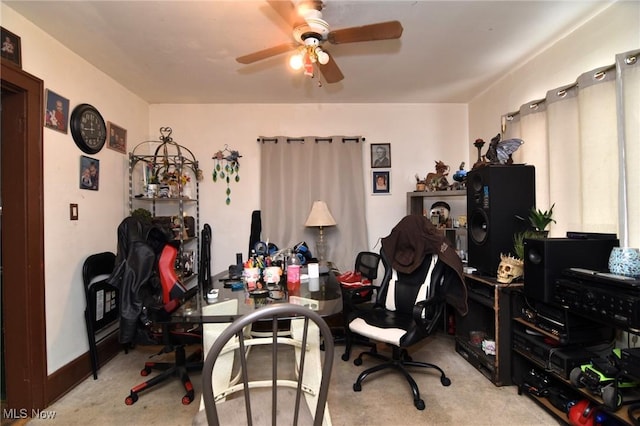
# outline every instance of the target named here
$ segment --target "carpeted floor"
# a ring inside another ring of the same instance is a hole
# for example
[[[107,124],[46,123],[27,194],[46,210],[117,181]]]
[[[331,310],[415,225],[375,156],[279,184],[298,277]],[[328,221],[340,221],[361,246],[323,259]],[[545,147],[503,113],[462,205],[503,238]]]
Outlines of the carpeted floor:
[[[443,387],[436,372],[427,370],[413,374],[427,407],[421,412],[414,407],[410,390],[403,377],[392,371],[373,374],[364,381],[361,392],[353,392],[352,385],[359,372],[377,362],[366,356],[362,366],[354,366],[352,361],[342,361],[340,357],[344,349],[343,345],[336,345],[329,401],[332,423],[336,425],[484,425],[558,425],[557,421],[525,396],[518,396],[516,386],[496,387],[454,351],[453,336],[437,333],[410,354],[415,359],[434,363],[443,368],[452,382],[451,386]],[[31,426],[44,425],[87,425],[96,426],[120,424],[133,425],[190,425],[199,407],[201,376],[198,372],[191,375],[196,392],[196,401],[186,406],[180,402],[184,393],[179,379],[171,380],[146,393],[142,393],[137,403],[128,407],[124,401],[131,387],[143,380],[139,374],[141,367],[156,348],[140,347],[127,354],[121,353],[100,370],[98,380],[89,378],[47,409],[56,418],[44,420],[31,420],[27,424]]]

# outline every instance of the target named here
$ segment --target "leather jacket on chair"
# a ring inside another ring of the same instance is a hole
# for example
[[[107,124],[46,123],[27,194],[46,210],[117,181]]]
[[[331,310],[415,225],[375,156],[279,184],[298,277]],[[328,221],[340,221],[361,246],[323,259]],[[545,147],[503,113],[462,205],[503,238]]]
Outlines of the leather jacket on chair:
[[[128,345],[139,343],[144,344],[154,344],[147,332],[147,326],[150,321],[149,310],[162,304],[162,292],[157,270],[157,259],[163,248],[170,238],[162,228],[146,223],[135,217],[126,217],[118,227],[118,245],[114,271],[108,279],[109,284],[119,288],[120,317],[119,342]]]

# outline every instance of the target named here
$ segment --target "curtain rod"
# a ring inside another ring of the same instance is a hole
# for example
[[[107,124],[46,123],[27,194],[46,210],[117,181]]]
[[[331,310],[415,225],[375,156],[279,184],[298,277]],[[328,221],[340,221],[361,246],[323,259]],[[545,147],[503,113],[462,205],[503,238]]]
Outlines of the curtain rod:
[[[359,143],[360,141],[365,142],[367,138],[363,137],[341,137],[340,139],[343,143],[352,142]],[[280,138],[276,137],[259,137],[255,140],[259,143],[265,143],[272,142],[277,144]],[[332,144],[334,137],[316,137],[312,139],[317,143],[322,142],[328,142]],[[285,139],[287,143],[295,142],[299,142],[304,143],[308,137],[301,137],[297,138],[287,137]]]

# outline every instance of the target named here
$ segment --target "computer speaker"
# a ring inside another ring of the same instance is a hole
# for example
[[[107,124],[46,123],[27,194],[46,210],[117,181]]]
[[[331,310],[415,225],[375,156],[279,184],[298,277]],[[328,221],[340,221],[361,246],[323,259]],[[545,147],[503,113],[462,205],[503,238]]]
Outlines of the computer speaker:
[[[528,165],[486,165],[471,171],[467,175],[467,211],[468,241],[468,264],[478,270],[482,275],[495,276],[500,262],[500,254],[514,253],[513,244],[514,234],[525,230],[528,226],[528,222],[517,217],[527,218],[531,208],[535,206],[535,167]]]
[[[560,238],[524,239],[524,291],[526,296],[545,303],[553,302],[555,280],[560,277],[563,270],[571,267],[582,268],[599,271],[606,271],[608,267],[608,260],[612,248],[619,246],[619,241],[614,235],[608,239]]]

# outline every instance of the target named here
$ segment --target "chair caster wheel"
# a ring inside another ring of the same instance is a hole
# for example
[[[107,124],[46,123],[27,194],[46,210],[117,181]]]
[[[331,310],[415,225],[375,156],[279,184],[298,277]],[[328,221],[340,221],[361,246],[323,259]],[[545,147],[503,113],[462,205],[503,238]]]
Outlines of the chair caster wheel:
[[[356,358],[354,361],[354,365],[358,366],[362,365],[363,362],[361,358]]]
[[[149,375],[151,373],[151,369],[147,367],[146,367],[141,370],[140,375],[145,377]]]
[[[348,355],[350,354],[346,354],[346,353],[342,355],[341,358],[344,361],[348,361],[350,356]]]
[[[414,401],[414,403],[415,407],[419,410],[424,410],[425,408],[425,404],[423,400],[422,399],[418,399]]]
[[[354,383],[353,388],[354,391],[356,392],[360,392],[362,389],[361,385],[358,383]]]
[[[125,398],[125,404],[128,405],[133,405],[138,399],[138,395],[136,394],[132,394]]]
[[[190,395],[186,395],[182,397],[182,404],[184,405],[188,405],[193,401],[194,397],[195,396]]]
[[[447,377],[442,377],[441,380],[441,384],[444,386],[450,386],[451,384],[451,380]]]

